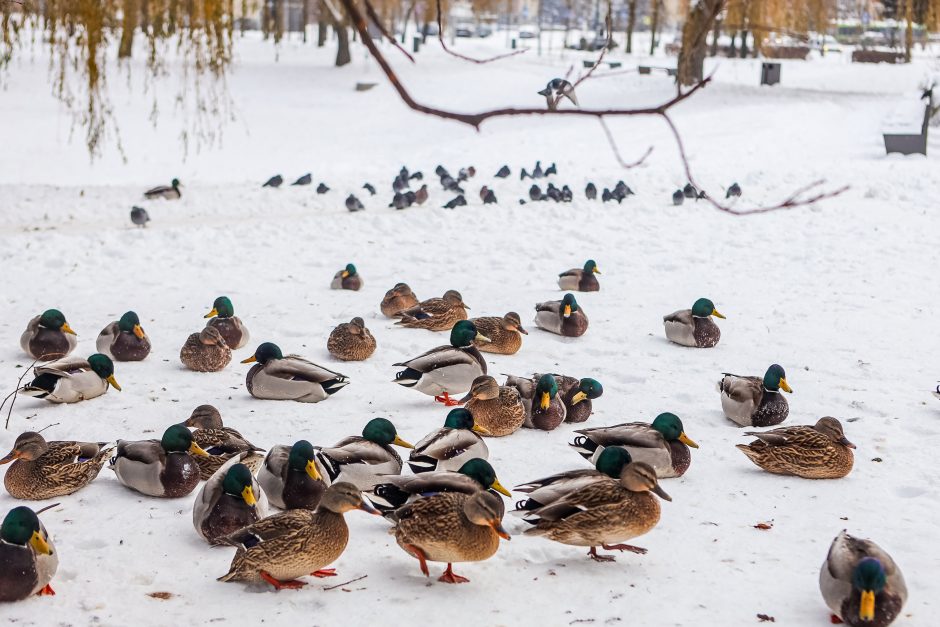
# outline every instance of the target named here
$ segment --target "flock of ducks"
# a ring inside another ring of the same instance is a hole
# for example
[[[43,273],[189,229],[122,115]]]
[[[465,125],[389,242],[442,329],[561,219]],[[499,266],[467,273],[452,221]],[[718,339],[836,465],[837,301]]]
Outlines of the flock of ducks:
[[[266,583],[277,589],[301,587],[303,576],[327,577],[349,541],[344,515],[354,509],[386,518],[397,543],[429,575],[428,562],[447,564],[440,581],[457,584],[468,580],[453,572],[453,564],[489,559],[510,536],[503,526],[506,490],[489,460],[486,437],[507,437],[522,427],[551,431],[563,423],[587,422],[604,390],[599,380],[549,373],[507,377],[502,384],[488,374],[483,352],[512,355],[520,351],[526,331],[518,313],[472,319],[459,291],[421,301],[405,282],[389,289],[378,308],[398,326],[449,333],[449,342],[400,363],[393,382],[429,396],[451,408],[443,424],[412,446],[386,418],[373,418],[357,433],[326,447],[302,440],[259,448],[224,421],[213,405],[198,406],[185,422],[168,426],[160,439],[116,442],[47,441],[37,432],[23,432],[0,464],[8,464],[3,484],[14,499],[35,500],[63,497],[88,485],[106,464],[125,487],[151,497],[179,498],[198,490],[193,507],[194,531],[209,544],[235,547],[230,569],[218,580]],[[659,482],[688,472],[696,445],[676,414],[663,412],[650,421],[578,429],[570,447],[591,465],[520,484],[512,513],[529,525],[523,534],[587,549],[595,561],[615,560],[597,550],[647,552],[627,542],[653,530],[661,518],[661,500],[672,501]],[[737,426],[772,429],[743,432],[755,441],[737,446],[755,465],[771,473],[813,479],[844,478],[853,467],[853,448],[837,419],[823,416],[816,424],[778,427],[790,413],[783,393],[792,393],[782,366],[772,364],[762,377],[725,374],[718,384],[722,410]],[[114,362],[146,360],[152,343],[132,310],[104,327],[95,342],[98,352],[84,359],[69,356],[77,348],[76,333],[60,310],[48,309],[30,320],[21,338],[22,351],[40,363],[18,393],[56,403],[84,402],[119,387]],[[820,590],[833,615],[851,625],[887,626],[899,615],[907,594],[902,574],[890,556],[873,542],[841,533],[834,539],[820,573]],[[0,528],[0,601],[17,601],[34,594],[49,594],[59,555],[35,511],[22,505],[8,512]],[[243,363],[253,364],[246,374],[246,391],[257,399],[324,402],[351,382],[348,377],[263,341]],[[191,371],[212,372],[228,367],[233,351],[248,346],[250,333],[226,295],[214,299],[204,327],[186,338],[179,359]],[[589,330],[589,319],[574,293],[600,291],[598,264],[592,260],[557,275],[564,297],[535,305],[535,326],[547,332],[577,339]],[[714,318],[724,318],[709,299],[663,317],[665,337],[677,346],[711,348],[722,338]],[[329,352],[341,361],[361,361],[373,356],[377,343],[360,316],[337,326],[326,341]],[[355,265],[348,264],[333,276],[331,289],[357,291],[364,283]],[[178,182],[160,194],[178,193]],[[410,452],[404,461],[397,449]]]

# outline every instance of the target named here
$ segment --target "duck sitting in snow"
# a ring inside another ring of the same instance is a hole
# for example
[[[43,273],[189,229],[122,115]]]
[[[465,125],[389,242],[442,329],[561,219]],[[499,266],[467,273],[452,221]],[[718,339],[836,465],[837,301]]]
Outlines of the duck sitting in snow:
[[[386,317],[393,318],[397,317],[402,311],[418,305],[419,302],[412,290],[406,283],[398,283],[386,293],[380,305],[380,310]]]
[[[485,352],[510,355],[518,352],[522,344],[522,335],[528,335],[527,331],[522,327],[520,316],[515,312],[509,312],[502,317],[481,317],[470,319],[481,334],[489,338],[490,342],[479,342],[475,343],[478,349]]]
[[[420,328],[435,331],[451,330],[458,321],[467,319],[466,310],[470,308],[463,302],[460,292],[453,290],[448,290],[442,297],[425,300],[412,307],[401,311],[397,314],[401,319],[395,324],[409,328]]]
[[[357,291],[363,286],[363,281],[354,264],[350,263],[341,270],[337,271],[330,285],[331,289],[339,289]]]
[[[583,378],[579,379],[572,377],[553,373],[558,389],[558,394],[564,404],[566,411],[564,421],[568,423],[578,423],[586,421],[593,412],[593,401],[603,395],[603,387],[600,382],[592,378]],[[531,380],[537,382],[543,375],[536,373]]]
[[[21,394],[43,399],[55,403],[74,403],[94,398],[103,395],[111,386],[121,392],[121,387],[115,379],[113,362],[105,355],[97,353],[90,356],[87,360],[74,357],[67,357],[34,368],[35,378],[20,390]]]
[[[237,350],[247,345],[250,336],[247,328],[241,320],[235,314],[232,302],[227,296],[216,297],[211,310],[203,318],[210,319],[206,326],[215,327],[221,334],[230,349]]]
[[[216,544],[221,537],[226,536],[258,521],[266,515],[263,493],[249,468],[239,462],[241,454],[227,462],[207,480],[197,495],[193,507],[193,524],[198,534],[210,544]]]
[[[202,480],[208,480],[222,465],[235,456],[240,456],[240,463],[247,465],[253,472],[257,471],[261,464],[263,449],[257,447],[242,436],[236,429],[224,426],[220,411],[212,405],[204,404],[195,408],[189,418],[181,424],[194,430],[192,436],[197,445],[206,451],[207,456],[196,456],[195,460],[199,466]]]
[[[550,505],[596,481],[608,478],[619,479],[624,467],[632,461],[630,454],[626,449],[619,447],[610,447],[604,449],[597,458],[595,468],[564,471],[517,486],[513,491],[528,494],[527,498],[517,502],[513,514],[522,517],[529,511]]]
[[[206,452],[194,442],[191,432],[184,425],[171,425],[164,433],[160,440],[152,439],[137,441],[118,440],[116,456],[110,460],[110,467],[115,473],[120,483],[133,490],[149,496],[168,498],[178,498],[190,494],[198,484],[200,479],[200,470],[193,456],[198,455],[205,456]]]
[[[491,436],[500,437],[512,434],[522,426],[526,418],[526,408],[520,394],[519,390],[510,385],[500,386],[493,377],[486,375],[481,375],[472,382],[470,392],[458,402],[466,404],[466,408],[473,416],[474,423],[485,429],[487,435]]]
[[[382,475],[397,475],[401,473],[403,462],[392,445],[410,449],[414,447],[399,436],[393,423],[386,418],[373,418],[363,428],[361,436],[351,436],[341,440],[331,447],[323,447],[316,451],[316,457],[319,473],[331,483],[342,481],[351,483],[364,490],[370,489]]]
[[[39,519],[36,512],[24,505],[10,510],[4,518],[0,527],[0,602],[11,602],[23,600],[35,595],[55,595],[50,582],[56,572],[58,564],[58,554],[46,529]]]
[[[723,411],[728,418],[740,426],[767,427],[779,424],[787,418],[789,410],[787,401],[779,391],[793,392],[787,381],[784,369],[776,364],[772,364],[767,370],[762,378],[754,376],[741,376],[725,373],[723,378],[718,383]]]
[[[0,465],[12,462],[4,477],[4,485],[11,496],[18,499],[43,500],[71,494],[83,488],[96,478],[113,448],[102,443],[90,442],[58,441],[47,442],[40,433],[29,431],[18,436],[10,453],[0,460]]]
[[[26,354],[38,360],[58,359],[66,356],[72,352],[77,345],[76,333],[69,325],[64,315],[58,309],[49,309],[30,320],[20,340],[21,347]]]
[[[457,470],[466,462],[474,458],[488,459],[488,448],[481,435],[489,435],[489,431],[476,423],[473,414],[465,408],[455,408],[449,412],[442,427],[433,431],[419,441],[409,455],[408,465],[415,474],[434,471]]]
[[[680,310],[663,317],[666,336],[669,341],[685,346],[707,348],[715,346],[720,338],[720,328],[711,320],[711,316],[724,319],[725,317],[716,310],[712,301],[706,298],[697,299],[691,309]]]
[[[363,361],[373,354],[376,347],[376,341],[374,337],[366,326],[364,320],[360,317],[355,317],[349,322],[340,324],[331,332],[327,342],[327,349],[332,356],[343,361]]]
[[[186,368],[198,372],[217,372],[225,368],[231,362],[232,352],[218,328],[211,326],[206,326],[200,332],[190,334],[180,351],[180,361]]]
[[[316,509],[328,485],[317,467],[315,449],[308,440],[299,440],[292,445],[274,445],[269,451],[258,474],[258,481],[271,504],[281,509]]]
[[[122,315],[119,320],[112,322],[101,331],[96,341],[96,347],[99,353],[104,354],[117,361],[141,361],[149,355],[151,348],[151,343],[141,326],[138,315],[131,310]]]
[[[284,356],[276,344],[266,342],[259,345],[254,355],[242,361],[242,363],[255,363],[246,376],[246,386],[250,394],[256,398],[274,400],[290,400],[313,403],[327,399],[347,385],[349,381],[345,375],[329,370],[305,359],[295,355]]]
[[[568,337],[579,337],[587,331],[589,322],[587,316],[577,302],[573,294],[568,293],[559,301],[552,301],[536,304],[536,325],[542,329],[560,335]]]
[[[599,283],[595,275],[600,273],[595,261],[590,259],[585,262],[583,268],[574,268],[559,274],[558,284],[561,290],[572,291],[588,292],[599,291]]]
[[[180,190],[181,184],[178,178],[173,178],[171,182],[170,186],[163,185],[152,188],[144,192],[144,196],[148,199],[156,199],[161,198],[169,200],[179,199],[182,195]]]
[[[536,379],[523,377],[507,376],[506,385],[517,389],[521,398],[525,413],[524,427],[549,431],[554,429],[566,420],[567,410],[564,402],[559,393],[558,383],[553,375],[545,374]]]
[[[761,468],[774,474],[793,475],[810,479],[835,479],[844,477],[851,472],[854,462],[852,450],[856,446],[845,437],[840,421],[832,417],[823,417],[813,426],[806,425],[783,427],[762,432],[744,432],[759,439],[747,445],[736,445],[751,461]]]

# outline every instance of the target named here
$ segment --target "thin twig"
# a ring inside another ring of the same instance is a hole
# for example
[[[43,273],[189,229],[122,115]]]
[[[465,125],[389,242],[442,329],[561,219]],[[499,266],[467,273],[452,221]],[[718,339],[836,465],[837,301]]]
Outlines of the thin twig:
[[[485,64],[527,52],[527,49],[521,49],[487,58],[483,59],[478,59],[458,53],[449,49],[444,40],[443,33],[442,11],[441,0],[437,0],[437,12],[438,38],[443,49],[447,54],[466,61],[477,64]],[[364,0],[367,7],[371,6],[369,0]]]
[[[46,426],[41,429],[40,429],[35,433],[40,433],[40,434],[44,431],[55,426],[57,426],[61,423],[56,422],[58,423],[53,423]]]
[[[588,70],[588,71],[577,80],[572,87],[572,90],[590,78],[595,71],[601,64],[612,44],[612,0],[608,0],[608,10],[605,21],[608,35],[605,44],[601,50],[599,55],[592,66]]]
[[[603,117],[598,119],[616,159],[621,167],[625,169],[632,169],[642,164],[649,156],[655,148],[651,145],[640,158],[634,162],[628,164],[623,159],[620,153],[613,136]]]
[[[368,577],[368,575],[364,575],[345,582],[324,588],[323,589],[324,591],[328,591],[359,581]]]
[[[60,503],[54,503],[36,511],[35,513],[38,515],[44,512],[52,509],[62,504]]]
[[[415,63],[415,60],[412,55],[405,50],[397,41],[395,37],[391,35],[377,14],[370,2],[366,2],[366,11],[372,21],[379,30],[382,35],[413,63]]]
[[[5,429],[8,429],[13,407],[22,381],[40,359],[36,358],[24,371],[24,373],[19,378],[15,390],[0,402],[0,410],[2,410],[3,405],[12,398],[5,424]]]

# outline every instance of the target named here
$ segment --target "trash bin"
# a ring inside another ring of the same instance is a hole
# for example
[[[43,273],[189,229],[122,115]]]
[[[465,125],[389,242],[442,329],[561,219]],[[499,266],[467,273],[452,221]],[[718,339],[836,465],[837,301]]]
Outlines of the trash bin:
[[[764,62],[762,64],[760,85],[773,85],[780,82],[781,68],[781,64],[773,62]]]
[[[517,47],[517,42],[516,38],[512,38],[511,41],[511,49],[515,50]]]
[[[420,46],[422,42],[422,37],[420,36],[414,36],[413,39],[413,52],[418,54]]]

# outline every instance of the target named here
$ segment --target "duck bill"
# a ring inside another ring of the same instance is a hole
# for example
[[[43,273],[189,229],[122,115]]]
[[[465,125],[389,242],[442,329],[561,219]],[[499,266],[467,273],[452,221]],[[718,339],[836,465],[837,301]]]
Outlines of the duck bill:
[[[37,553],[48,555],[51,555],[53,552],[47,541],[39,531],[34,531],[29,543]]]
[[[346,278],[350,276],[350,274],[348,271],[344,270],[343,269],[341,276],[341,278]]]
[[[321,481],[322,477],[317,468],[314,460],[311,460],[306,463],[305,469],[308,476],[315,481]]]
[[[684,444],[692,448],[699,448],[698,444],[690,438],[683,432],[679,436],[678,440]]]
[[[726,316],[723,315],[715,309],[714,308],[711,314],[711,315],[718,318],[722,319],[726,319]]]
[[[67,322],[66,322],[62,324],[61,330],[62,332],[67,333],[73,335],[77,335]]]
[[[486,336],[485,336],[478,332],[476,336],[475,337],[475,341],[479,342],[488,343],[492,342],[492,340]]]
[[[528,335],[528,333],[523,327],[519,326],[517,326],[516,329],[518,332],[524,335]]]
[[[502,525],[500,520],[494,520],[489,523],[499,537],[504,539],[508,541],[511,540],[511,536],[509,534]]]
[[[650,490],[664,500],[672,502],[671,498],[658,484]]]
[[[856,449],[856,445],[849,441],[846,437],[842,436],[838,441],[839,443],[848,448],[852,449]]]
[[[142,340],[145,339],[146,335],[143,330],[139,324],[133,327],[133,333],[137,338]]]
[[[490,488],[506,496],[511,498],[511,493],[497,480],[499,479],[494,479],[493,483],[491,484]]]
[[[601,274],[601,271],[596,267],[593,269],[593,273],[597,274]]]
[[[540,400],[539,405],[541,410],[545,410],[549,409],[551,402],[551,398],[549,392],[542,392],[540,396]]]
[[[859,614],[859,619],[864,622],[873,622],[875,615],[875,593],[869,589],[862,592]]]
[[[210,455],[195,442],[192,442],[188,450],[189,453],[198,456],[209,457]]]
[[[1,459],[0,460],[0,465],[3,465],[22,457],[22,453],[16,449],[13,449],[10,453]]]
[[[205,315],[204,318],[210,318],[214,317],[218,315],[218,310],[214,307],[210,312]]]
[[[460,305],[465,309],[470,310],[471,308],[467,305],[461,301]]]
[[[116,380],[114,376],[115,375],[110,375],[106,380],[112,387],[119,391],[122,391],[122,389],[118,382]]]
[[[586,393],[582,391],[577,392],[572,398],[571,405],[575,405],[587,399],[588,397]]]
[[[254,506],[257,504],[257,500],[254,494],[254,492],[251,486],[246,486],[242,492],[242,497],[245,503],[249,506]]]
[[[256,357],[255,356],[251,356],[241,361],[240,363],[244,364],[253,363],[257,361]]]
[[[359,506],[358,505],[358,509],[372,515],[376,515],[380,516],[383,514],[378,510],[364,497],[363,497]]]
[[[570,317],[572,310],[570,305],[565,305],[563,311],[563,317],[566,318]]]
[[[485,428],[479,425],[474,424],[471,428],[472,431],[478,434],[483,435],[491,435],[491,432]],[[467,401],[461,398],[461,404]],[[465,397],[466,400],[469,397]]]
[[[403,448],[412,449],[415,447],[406,441],[396,434],[395,438],[392,443],[393,444]]]
[[[468,402],[473,399],[473,392],[471,391],[463,397],[457,401],[460,404],[464,404]],[[473,430],[479,432],[476,425],[474,425]]]
[[[779,384],[780,389],[784,390],[785,392],[792,393],[793,391],[791,387],[788,383],[785,378],[781,378]]]

